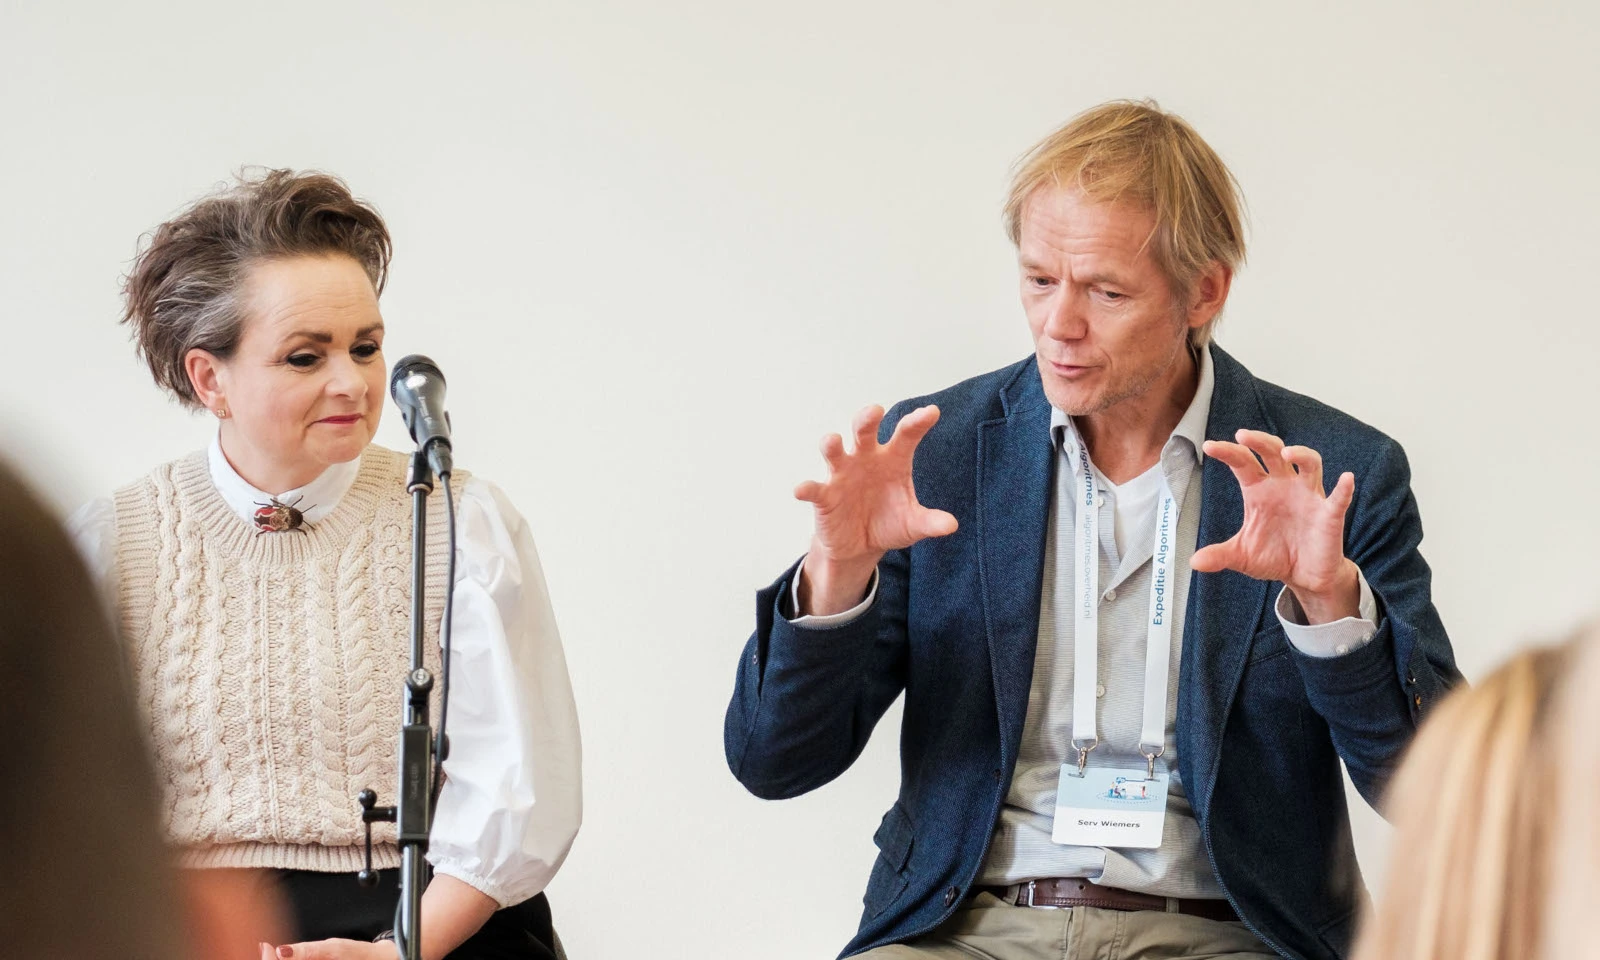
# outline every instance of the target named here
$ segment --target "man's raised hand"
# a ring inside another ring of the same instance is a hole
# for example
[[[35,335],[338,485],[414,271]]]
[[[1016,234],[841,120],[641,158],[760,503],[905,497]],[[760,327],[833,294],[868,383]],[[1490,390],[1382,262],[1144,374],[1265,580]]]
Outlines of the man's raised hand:
[[[1282,582],[1294,592],[1311,624],[1323,623],[1358,614],[1359,601],[1359,571],[1343,552],[1343,525],[1354,494],[1354,476],[1344,472],[1329,493],[1324,494],[1322,457],[1316,451],[1304,446],[1286,446],[1280,438],[1260,431],[1239,430],[1235,442],[1206,441],[1204,452],[1228,465],[1243,489],[1244,517],[1240,531],[1226,541],[1200,548],[1191,558],[1191,569],[1206,573],[1230,568],[1256,579]]]
[[[841,435],[831,434],[822,439],[821,451],[831,474],[825,482],[807,481],[796,486],[794,497],[813,504],[816,524],[811,547],[803,568],[799,593],[802,614],[839,613],[861,602],[879,560],[889,551],[906,548],[923,539],[954,533],[958,527],[955,517],[946,511],[929,509],[917,502],[911,468],[917,446],[938,421],[939,409],[930,405],[914,410],[901,419],[888,442],[880,445],[876,436],[885,411],[876,405],[860,410],[853,423],[854,449],[847,453]]]

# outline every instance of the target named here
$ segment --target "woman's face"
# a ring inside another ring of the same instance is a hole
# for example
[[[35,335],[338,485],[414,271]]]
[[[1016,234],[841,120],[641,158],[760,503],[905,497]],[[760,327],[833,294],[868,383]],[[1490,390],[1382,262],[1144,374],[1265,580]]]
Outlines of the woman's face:
[[[272,494],[307,484],[331,465],[356,459],[373,438],[382,413],[385,364],[382,349],[384,330],[373,285],[358,263],[344,254],[265,261],[250,268],[240,299],[245,324],[234,356],[222,362],[201,350],[190,351],[188,370],[203,401],[214,411],[224,410],[221,439],[224,452],[241,477]]]

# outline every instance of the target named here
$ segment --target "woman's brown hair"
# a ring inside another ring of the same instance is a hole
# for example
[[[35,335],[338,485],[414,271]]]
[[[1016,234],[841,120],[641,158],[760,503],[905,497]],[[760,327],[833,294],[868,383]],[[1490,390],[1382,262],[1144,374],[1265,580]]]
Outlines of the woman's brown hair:
[[[188,352],[198,347],[226,361],[237,347],[243,327],[240,292],[250,266],[263,261],[302,256],[348,255],[362,267],[380,295],[385,285],[391,254],[391,239],[385,223],[374,207],[355,198],[342,180],[330,174],[273,169],[257,174],[241,174],[232,185],[197,201],[149,234],[124,282],[124,322],[132,328],[138,351],[157,383],[192,410],[200,405],[183,363]]]

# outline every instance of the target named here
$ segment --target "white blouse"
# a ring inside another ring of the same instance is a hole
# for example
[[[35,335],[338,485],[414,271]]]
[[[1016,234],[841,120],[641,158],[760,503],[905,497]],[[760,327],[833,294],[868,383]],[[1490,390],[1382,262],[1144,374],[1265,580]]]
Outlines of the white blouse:
[[[575,705],[555,619],[533,538],[526,522],[497,486],[473,476],[457,492],[457,538],[448,730],[451,746],[427,855],[436,872],[456,877],[507,907],[542,892],[564,860],[581,822],[581,750]],[[109,497],[86,504],[68,523],[114,610],[117,593],[115,505]],[[355,481],[360,460],[332,466],[306,486],[277,494],[281,503],[297,504],[311,525],[330,513]],[[208,452],[211,477],[225,501],[247,522],[272,496],[251,486],[231,467],[215,438]],[[401,678],[396,676],[394,694],[398,702]]]

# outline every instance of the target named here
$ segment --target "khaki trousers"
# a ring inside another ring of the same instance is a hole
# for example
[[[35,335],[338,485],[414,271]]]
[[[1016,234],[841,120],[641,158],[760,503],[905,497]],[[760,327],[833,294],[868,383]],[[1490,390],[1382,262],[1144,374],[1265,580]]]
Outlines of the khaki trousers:
[[[1013,906],[988,893],[981,893],[931,933],[907,942],[876,948],[857,955],[857,960],[1116,960],[1256,960],[1278,956],[1240,922],[1223,922],[1180,914],[1149,911],[1118,911],[1084,907],[1054,909]]]

